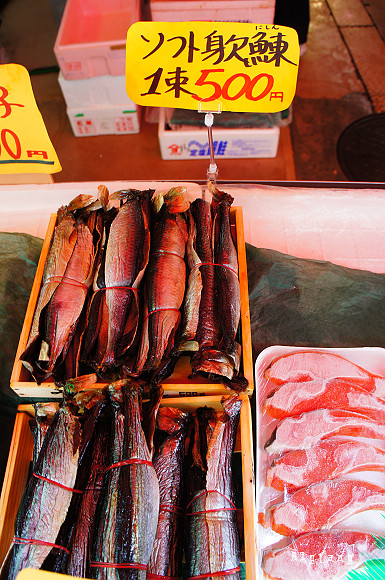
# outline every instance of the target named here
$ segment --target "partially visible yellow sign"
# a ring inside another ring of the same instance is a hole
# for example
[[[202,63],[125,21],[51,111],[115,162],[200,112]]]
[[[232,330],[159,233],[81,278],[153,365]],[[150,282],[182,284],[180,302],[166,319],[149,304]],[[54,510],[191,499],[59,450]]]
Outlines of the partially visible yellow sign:
[[[0,66],[0,173],[55,173],[62,169],[49,137],[43,120],[36,104],[28,71],[20,64],[5,64]]]
[[[277,112],[288,108],[294,97],[297,79],[299,59],[299,45],[297,32],[291,28],[275,25],[229,22],[137,22],[130,27],[127,34],[126,55],[126,92],[135,103],[142,105],[189,109],[206,111]]]
[[[64,575],[50,572],[46,571],[42,571],[33,569],[24,569],[17,574],[16,580],[58,580],[62,579],[63,580],[68,579],[77,580],[72,576]],[[79,578],[78,580],[83,580]]]

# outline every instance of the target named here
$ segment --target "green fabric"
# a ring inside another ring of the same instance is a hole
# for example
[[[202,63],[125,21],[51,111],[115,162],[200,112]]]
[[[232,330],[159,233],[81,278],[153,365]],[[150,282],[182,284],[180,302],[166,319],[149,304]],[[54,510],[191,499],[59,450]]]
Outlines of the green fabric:
[[[9,387],[10,377],[28,302],[42,246],[43,240],[27,234],[19,233],[8,233],[0,232],[0,342],[1,346],[0,353],[0,402],[3,406],[14,406],[19,402],[19,398]]]
[[[324,261],[302,259],[267,249],[260,249],[246,244],[253,352],[255,357],[265,348],[272,345],[308,346],[321,347],[355,347],[372,346],[385,347],[385,275],[340,266]]]

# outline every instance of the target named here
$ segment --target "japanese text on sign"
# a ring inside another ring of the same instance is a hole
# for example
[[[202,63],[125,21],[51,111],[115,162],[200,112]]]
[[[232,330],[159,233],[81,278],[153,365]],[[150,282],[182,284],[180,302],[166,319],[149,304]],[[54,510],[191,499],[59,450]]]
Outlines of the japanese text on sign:
[[[126,85],[127,93],[134,102],[144,105],[210,110],[273,112],[284,110],[289,106],[294,96],[298,69],[299,49],[297,33],[293,29],[274,25],[220,22],[176,22],[170,23],[140,22],[134,24],[127,33]]]
[[[16,64],[0,65],[0,173],[52,173],[62,170],[55,151],[48,136],[44,123],[35,101],[28,72],[23,66]]]

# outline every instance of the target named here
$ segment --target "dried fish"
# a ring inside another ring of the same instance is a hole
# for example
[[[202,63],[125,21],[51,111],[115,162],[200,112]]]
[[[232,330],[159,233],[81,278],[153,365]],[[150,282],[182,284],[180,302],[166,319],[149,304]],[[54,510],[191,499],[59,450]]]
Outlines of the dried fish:
[[[157,530],[153,548],[147,571],[147,579],[149,580],[163,576],[169,578],[180,578],[182,574],[184,512],[182,508],[183,502],[183,467],[185,443],[190,415],[179,409],[170,407],[162,407],[157,414],[157,428],[164,432],[163,439],[157,451],[153,461],[159,483],[160,497],[159,516]]]
[[[114,430],[110,461],[106,474],[105,489],[97,510],[97,530],[93,547],[91,565],[94,577],[105,580],[110,579],[145,579],[146,569],[151,553],[156,531],[159,507],[159,485],[145,437],[141,426],[138,388],[127,380],[112,383],[109,388],[114,414]]]
[[[240,580],[240,560],[239,533],[237,525],[234,484],[232,474],[232,455],[234,450],[236,433],[240,415],[241,401],[236,395],[222,398],[224,411],[218,415],[212,410],[205,408],[197,410],[195,437],[192,453],[193,462],[187,474],[188,496],[186,532],[187,536],[185,550],[188,577],[193,578],[209,575],[213,577],[226,575],[228,578]]]
[[[163,204],[158,213],[156,221],[152,231],[152,238],[149,262],[145,280],[145,290],[144,317],[140,348],[136,368],[138,375],[144,371],[152,371],[158,368],[163,361],[169,357],[174,345],[175,334],[179,325],[181,317],[180,309],[182,305],[185,292],[186,276],[186,266],[184,260],[188,235],[185,213],[190,205],[184,198],[185,188],[181,187],[172,189],[163,196]]]
[[[107,220],[104,231],[104,253],[94,280],[94,292],[88,318],[88,329],[83,340],[83,358],[100,371],[119,366],[130,354],[129,350],[136,341],[139,317],[139,292],[142,279],[148,260],[150,244],[150,214],[149,203],[153,190],[141,191],[129,190],[116,192],[109,199],[121,199],[122,203],[116,215],[110,224]]]
[[[74,487],[77,473],[81,439],[81,431],[80,420],[76,413],[72,399],[67,397],[54,417],[43,443],[33,474],[29,481],[18,512],[15,527],[15,535],[10,554],[2,569],[2,578],[13,580],[21,569],[28,568],[35,568],[39,569],[52,549],[66,550],[66,548],[56,543],[60,528],[65,519],[73,494],[79,491]]]

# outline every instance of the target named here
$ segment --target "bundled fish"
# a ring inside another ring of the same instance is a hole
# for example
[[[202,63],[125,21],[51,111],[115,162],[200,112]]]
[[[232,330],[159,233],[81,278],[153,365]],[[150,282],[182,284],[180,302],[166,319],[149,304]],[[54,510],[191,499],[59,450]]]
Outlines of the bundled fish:
[[[157,429],[168,435],[164,436],[153,461],[159,484],[160,501],[158,525],[153,548],[147,571],[147,580],[159,579],[159,577],[180,578],[182,574],[184,512],[182,508],[183,501],[183,466],[186,435],[190,416],[178,408],[162,407],[157,413]]]
[[[51,550],[66,551],[66,547],[57,544],[57,537],[70,505],[73,494],[79,492],[75,487],[75,482],[77,474],[81,439],[81,430],[80,419],[78,415],[72,398],[67,397],[57,412],[46,435],[37,461],[23,497],[18,513],[15,526],[15,534],[9,555],[3,565],[1,579],[13,580],[21,569],[28,568],[40,569]],[[54,512],[55,517],[51,517]]]
[[[43,403],[34,403],[35,417],[33,424],[33,438],[34,442],[33,453],[33,465],[35,465],[41,449],[45,436],[47,433],[51,423],[58,409],[59,404],[54,402]]]
[[[87,196],[80,196],[58,212],[58,219],[43,276],[42,285],[26,349],[20,357],[23,363],[30,371],[38,383],[55,374],[58,368],[64,362],[83,310],[94,273],[94,268],[100,248],[103,218],[102,213],[107,205],[108,191],[104,186],[99,187],[99,199]]]
[[[159,485],[141,423],[138,389],[126,380],[113,383],[109,388],[114,414],[114,432],[109,465],[106,471],[105,487],[97,511],[95,538],[93,545],[91,567],[93,571],[93,577],[101,579],[144,579],[156,532],[159,508]]]
[[[237,335],[240,316],[240,288],[238,276],[238,262],[236,249],[231,234],[229,212],[233,199],[230,195],[217,189],[210,181],[209,188],[213,196],[212,205],[199,198],[191,204],[191,211],[196,227],[195,244],[188,244],[189,260],[191,270],[186,300],[189,312],[189,320],[194,321],[198,318],[195,339],[198,344],[198,351],[191,361],[193,374],[204,373],[214,377],[220,377],[235,390],[241,390],[247,387],[247,381],[238,376],[240,364],[240,355],[241,347],[237,340]],[[191,333],[187,332],[185,338],[191,340]],[[199,268],[201,280],[196,275]]]
[[[101,416],[96,425],[92,445],[92,454],[90,464],[86,474],[86,481],[80,504],[72,515],[74,527],[69,548],[69,553],[68,560],[65,571],[68,575],[79,577],[90,578],[92,573],[90,567],[91,555],[94,533],[95,515],[98,502],[103,489],[104,478],[107,465],[111,430],[111,414],[109,408],[104,408]]]
[[[217,415],[214,410],[205,408],[197,410],[195,435],[192,451],[193,462],[187,475],[188,494],[186,534],[187,534],[185,550],[188,577],[225,576],[234,580],[240,580],[240,558],[239,539],[232,472],[232,457],[234,449],[236,433],[240,415],[241,401],[237,396],[233,395],[222,399],[223,411]]]
[[[152,237],[150,255],[145,281],[144,315],[141,340],[136,369],[137,373],[154,371],[161,365],[167,364],[174,346],[175,336],[181,320],[181,308],[185,292],[186,278],[186,265],[184,260],[188,235],[187,220],[186,212],[189,207],[189,202],[184,199],[185,188],[173,188],[167,193],[157,197],[154,202],[160,205],[152,231]]]
[[[139,319],[140,287],[144,272],[148,262],[150,243],[150,200],[153,190],[141,191],[133,190],[115,192],[109,199],[121,199],[120,207],[111,223],[106,221],[104,231],[104,243],[103,254],[96,273],[93,287],[94,291],[88,317],[88,325],[83,341],[83,352],[82,357],[102,373],[108,369],[114,369],[130,358],[132,348],[136,343]]]

